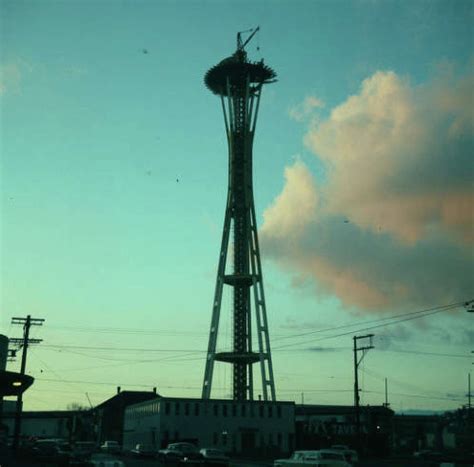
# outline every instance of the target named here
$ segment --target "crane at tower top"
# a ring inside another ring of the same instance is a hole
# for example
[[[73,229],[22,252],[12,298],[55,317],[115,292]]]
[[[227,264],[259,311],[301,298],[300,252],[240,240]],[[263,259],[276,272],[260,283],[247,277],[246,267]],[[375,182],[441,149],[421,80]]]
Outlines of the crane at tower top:
[[[237,33],[237,51],[243,51],[245,47],[259,30],[260,28],[258,25],[256,28],[243,31]],[[248,33],[251,32],[250,36],[244,41],[246,42],[242,42],[242,34],[247,33]]]

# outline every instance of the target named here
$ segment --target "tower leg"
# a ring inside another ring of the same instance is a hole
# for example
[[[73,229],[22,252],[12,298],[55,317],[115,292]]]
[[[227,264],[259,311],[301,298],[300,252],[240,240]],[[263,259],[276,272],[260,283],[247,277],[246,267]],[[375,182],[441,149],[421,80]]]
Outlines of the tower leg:
[[[231,217],[229,208],[227,206],[224,222],[223,234],[222,238],[215,292],[214,297],[211,325],[208,346],[202,394],[202,399],[209,399],[211,395],[212,380],[215,360],[216,347],[219,323],[222,298],[222,294],[224,282],[225,268],[229,241]]]

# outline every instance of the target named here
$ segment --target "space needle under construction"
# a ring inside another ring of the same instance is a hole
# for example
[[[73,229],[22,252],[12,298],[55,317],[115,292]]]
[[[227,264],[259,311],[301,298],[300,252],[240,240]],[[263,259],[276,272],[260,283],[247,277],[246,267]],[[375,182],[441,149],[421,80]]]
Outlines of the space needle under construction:
[[[243,42],[242,33],[237,33],[237,48],[235,53],[207,71],[204,80],[209,90],[220,97],[223,111],[228,147],[229,162],[228,177],[228,191],[214,299],[202,394],[203,399],[210,399],[215,361],[231,364],[233,369],[233,400],[254,400],[254,385],[253,364],[260,363],[262,395],[264,400],[276,400],[263,281],[253,194],[252,167],[252,148],[263,85],[275,82],[276,73],[262,62],[250,62],[244,49],[260,28],[248,31],[251,35]],[[232,351],[216,352],[224,285],[232,288]],[[252,348],[252,332],[257,334],[258,352]],[[231,253],[233,257],[226,269],[231,238],[233,242]]]

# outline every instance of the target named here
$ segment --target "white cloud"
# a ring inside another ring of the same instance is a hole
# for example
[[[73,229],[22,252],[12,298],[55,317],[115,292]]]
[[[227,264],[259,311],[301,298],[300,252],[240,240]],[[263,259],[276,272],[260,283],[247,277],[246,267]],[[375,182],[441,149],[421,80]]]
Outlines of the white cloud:
[[[285,185],[282,192],[265,212],[261,235],[263,248],[268,255],[300,277],[312,280],[318,292],[338,296],[345,304],[364,309],[387,309],[410,303],[442,303],[470,298],[474,271],[472,265],[472,250],[474,215],[474,200],[472,187],[474,135],[472,100],[474,93],[473,77],[438,79],[431,83],[415,87],[392,72],[377,72],[363,82],[360,91],[332,110],[327,119],[310,125],[304,142],[326,167],[325,182],[317,184],[306,166],[300,161],[285,170]]]
[[[264,214],[264,223],[263,230],[273,232],[279,237],[284,238],[290,236],[296,236],[304,231],[308,224],[314,220],[318,198],[312,175],[301,161],[297,160],[292,166],[286,168],[284,174],[286,182],[284,189],[271,206],[267,208]]]
[[[312,116],[315,109],[324,107],[324,103],[319,99],[313,96],[307,96],[302,103],[299,104],[290,108],[289,113],[290,118],[296,121],[301,122]]]

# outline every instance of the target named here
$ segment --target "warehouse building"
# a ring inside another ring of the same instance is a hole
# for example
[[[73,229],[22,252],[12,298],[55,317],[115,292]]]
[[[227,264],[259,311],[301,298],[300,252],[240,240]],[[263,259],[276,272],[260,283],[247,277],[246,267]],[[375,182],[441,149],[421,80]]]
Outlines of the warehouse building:
[[[272,455],[287,454],[293,450],[295,434],[295,402],[251,401],[242,401],[210,399],[211,400],[161,397],[129,406],[125,409],[123,444],[124,449],[131,449],[137,444],[147,444],[158,450],[172,442],[185,441],[194,443],[197,447],[215,447],[232,454],[242,455]]]

